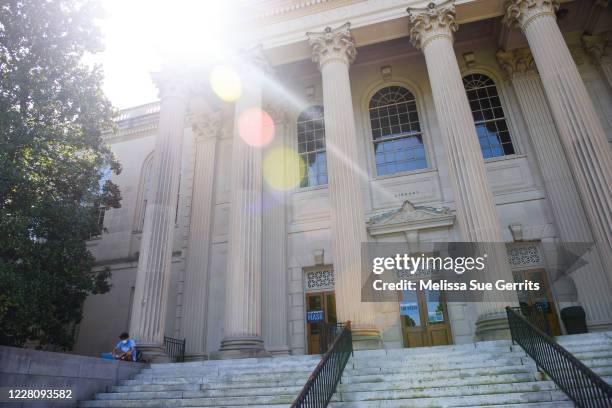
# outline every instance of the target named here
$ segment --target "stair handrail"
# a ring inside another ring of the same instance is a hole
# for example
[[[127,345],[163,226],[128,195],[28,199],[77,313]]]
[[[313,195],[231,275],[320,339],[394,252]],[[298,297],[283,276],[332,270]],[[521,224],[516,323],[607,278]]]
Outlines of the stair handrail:
[[[167,336],[164,336],[164,347],[167,354],[174,362],[184,362],[185,357],[185,353],[186,339],[178,339]]]
[[[308,379],[302,390],[290,407],[292,408],[311,407],[323,408],[327,406],[335,391],[349,358],[353,353],[351,325],[350,320],[344,324],[338,324],[341,329],[337,334],[332,344],[322,357],[320,361]]]
[[[578,359],[554,339],[531,322],[520,313],[521,308],[507,306],[506,310],[513,344],[519,344],[535,362],[539,370],[543,372],[580,408],[612,408],[612,387],[597,374]]]

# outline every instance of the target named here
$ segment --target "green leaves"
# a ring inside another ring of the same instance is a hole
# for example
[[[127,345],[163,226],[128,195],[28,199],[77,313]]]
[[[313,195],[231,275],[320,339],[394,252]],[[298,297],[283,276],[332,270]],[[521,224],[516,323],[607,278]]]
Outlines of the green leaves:
[[[101,91],[102,73],[99,67],[90,68],[80,63],[83,55],[101,50],[100,34],[94,22],[99,13],[98,3],[90,1],[64,0],[6,0],[0,6],[0,344],[23,346],[27,340],[69,349],[73,341],[72,329],[81,320],[81,306],[88,294],[108,291],[109,269],[94,269],[94,260],[87,249],[86,240],[99,232],[98,219],[100,208],[119,208],[121,199],[119,188],[107,178],[108,169],[118,175],[122,168],[103,141],[103,133],[112,129],[114,110]]]

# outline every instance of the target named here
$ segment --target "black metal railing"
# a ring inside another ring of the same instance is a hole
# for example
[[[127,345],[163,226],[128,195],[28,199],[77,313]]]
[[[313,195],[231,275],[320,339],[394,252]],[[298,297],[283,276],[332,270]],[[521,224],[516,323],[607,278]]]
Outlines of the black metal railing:
[[[322,322],[318,323],[319,333],[319,351],[322,356],[330,349],[338,334],[344,327],[344,323],[331,323]]]
[[[164,347],[166,352],[171,359],[176,362],[184,362],[185,353],[185,349],[186,339],[181,340],[165,336],[164,339]]]
[[[531,323],[545,333],[550,336],[552,336],[551,326],[548,319],[547,319],[545,311],[543,307],[539,305],[532,305],[522,304],[518,307],[511,308],[519,313],[523,316]]]
[[[312,407],[326,407],[331,399],[341,378],[344,369],[349,358],[353,354],[352,339],[352,335],[350,321],[345,324],[337,325],[335,333],[336,335],[328,350],[326,351],[321,360],[308,379],[301,392],[293,403],[291,408]],[[328,336],[335,332],[330,329]]]
[[[599,376],[559,344],[555,340],[529,320],[540,321],[533,316],[537,311],[530,311],[531,315],[524,317],[522,307],[515,308],[507,307],[506,310],[513,343],[518,343],[536,363],[539,370],[545,373],[580,408],[612,408],[612,387]],[[544,314],[540,309],[539,313]]]

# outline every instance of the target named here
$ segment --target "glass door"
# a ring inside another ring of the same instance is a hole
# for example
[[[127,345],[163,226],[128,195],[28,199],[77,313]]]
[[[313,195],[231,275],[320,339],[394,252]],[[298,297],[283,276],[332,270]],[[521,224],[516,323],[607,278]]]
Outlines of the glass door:
[[[400,303],[400,316],[403,338],[405,347],[419,347],[451,344],[452,340],[447,310],[443,292],[431,290],[416,290],[414,291],[404,291],[402,300]]]
[[[328,292],[306,293],[306,310],[307,332],[308,354],[320,354],[321,330],[321,326],[323,322],[328,323],[336,323],[337,321],[335,302],[335,293],[332,291]]]

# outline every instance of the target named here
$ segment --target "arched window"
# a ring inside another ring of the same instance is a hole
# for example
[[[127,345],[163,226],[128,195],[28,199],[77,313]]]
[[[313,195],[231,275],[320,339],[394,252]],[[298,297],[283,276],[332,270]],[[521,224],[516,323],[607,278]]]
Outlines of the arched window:
[[[418,115],[415,97],[408,89],[398,86],[389,86],[378,91],[371,99],[369,103],[369,109],[374,147],[377,175],[383,175],[419,169],[427,167],[423,138]]]
[[[322,106],[313,106],[303,111],[299,116],[297,122],[298,151],[300,158],[300,173],[302,176],[300,183],[300,187],[307,187],[327,184],[328,180],[327,176],[326,155],[324,118],[324,111]]]
[[[481,74],[470,74],[463,78],[465,88],[472,112],[476,128],[479,141],[484,158],[488,158],[514,154],[515,152],[506,121],[505,116],[497,90],[496,86],[492,79],[485,75]]]
[[[151,193],[152,183],[153,154],[151,154],[146,158],[142,168],[141,177],[138,195],[137,205],[136,209],[134,231],[139,232],[143,230],[147,202]]]

